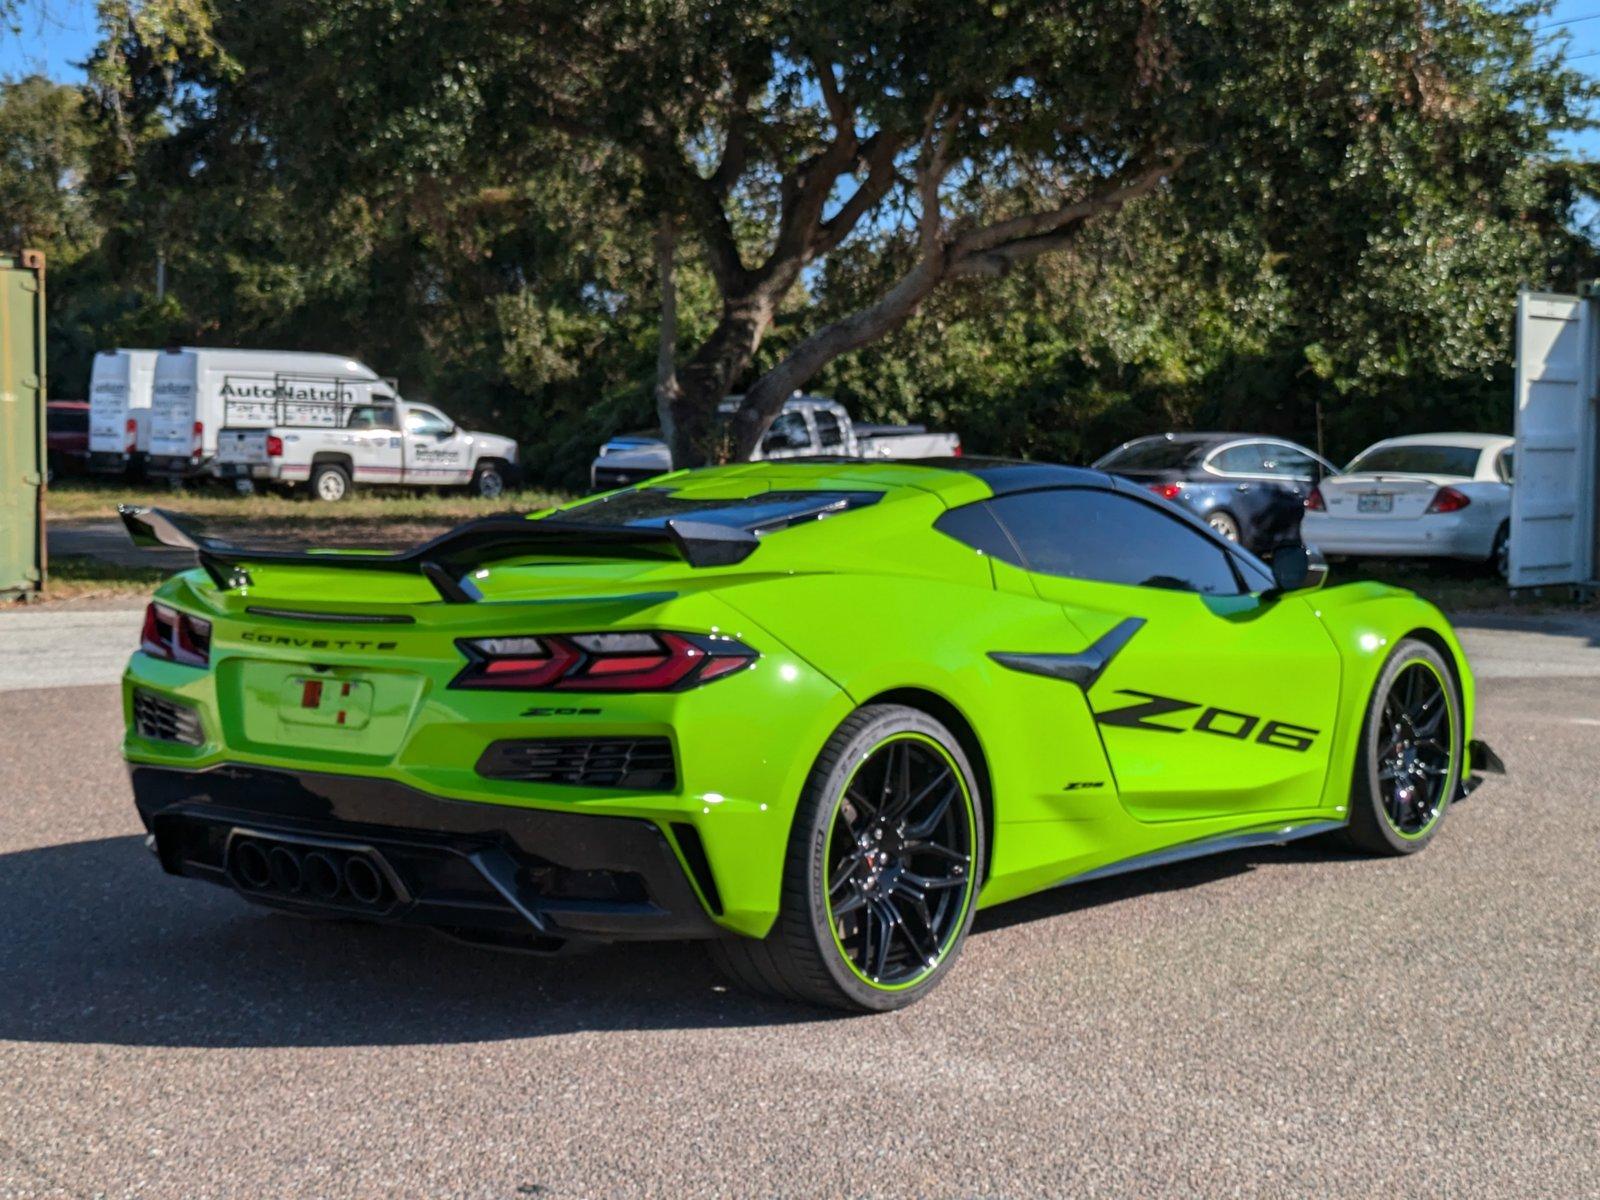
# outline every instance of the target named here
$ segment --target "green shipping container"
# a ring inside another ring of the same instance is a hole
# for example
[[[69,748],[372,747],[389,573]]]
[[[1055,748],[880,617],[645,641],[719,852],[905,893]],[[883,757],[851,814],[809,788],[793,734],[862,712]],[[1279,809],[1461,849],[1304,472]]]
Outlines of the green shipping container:
[[[0,599],[41,593],[45,580],[44,484],[46,479],[44,257],[39,251],[24,251],[19,255],[0,254]]]

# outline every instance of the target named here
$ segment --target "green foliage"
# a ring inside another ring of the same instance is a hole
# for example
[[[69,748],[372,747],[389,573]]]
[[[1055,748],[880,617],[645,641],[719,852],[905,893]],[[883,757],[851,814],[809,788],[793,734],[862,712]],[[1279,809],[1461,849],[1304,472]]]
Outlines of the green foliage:
[[[873,305],[922,254],[915,179],[929,105],[948,115],[953,168],[940,199],[952,234],[1064,202],[1152,148],[1184,156],[1167,187],[1074,227],[1059,252],[944,284],[887,337],[828,363],[810,383],[873,419],[914,419],[960,430],[969,450],[1083,460],[1132,435],[1170,427],[1233,426],[1317,439],[1339,457],[1381,434],[1424,426],[1505,427],[1511,303],[1517,286],[1570,287],[1596,272],[1596,254],[1572,215],[1597,180],[1555,153],[1555,134],[1582,125],[1595,89],[1534,40],[1539,5],[1386,0],[1341,5],[1252,0],[969,3],[730,0],[529,0],[467,8],[404,0],[176,0],[135,6],[103,5],[105,32],[85,99],[37,79],[8,84],[0,98],[0,216],[52,254],[52,376],[57,394],[82,393],[92,351],[116,344],[266,345],[350,352],[457,416],[519,436],[536,479],[575,488],[605,434],[652,425],[658,298],[651,239],[664,213],[679,227],[679,364],[692,364],[716,339],[731,284],[702,186],[739,145],[721,210],[739,269],[752,276],[780,250],[797,179],[834,135],[817,63],[838,71],[860,128],[906,139],[881,202],[837,246],[801,256],[757,348],[736,363],[729,387],[745,388],[823,326]],[[829,196],[829,213],[865,178],[863,150]]]

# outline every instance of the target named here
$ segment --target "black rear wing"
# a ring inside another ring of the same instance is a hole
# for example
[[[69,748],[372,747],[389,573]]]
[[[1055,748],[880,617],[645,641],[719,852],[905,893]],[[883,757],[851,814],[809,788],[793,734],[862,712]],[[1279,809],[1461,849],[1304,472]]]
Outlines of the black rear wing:
[[[694,568],[732,565],[743,561],[759,546],[759,539],[751,531],[705,522],[669,518],[661,527],[604,526],[547,518],[533,519],[510,513],[477,518],[412,549],[388,553],[345,552],[304,548],[249,547],[208,535],[181,515],[158,508],[122,505],[117,509],[134,545],[145,548],[163,546],[193,550],[200,565],[221,590],[251,585],[249,565],[281,565],[419,574],[429,581],[447,603],[470,603],[482,598],[468,577],[473,569],[491,561],[528,554],[548,553],[570,556],[623,557],[678,557]]]

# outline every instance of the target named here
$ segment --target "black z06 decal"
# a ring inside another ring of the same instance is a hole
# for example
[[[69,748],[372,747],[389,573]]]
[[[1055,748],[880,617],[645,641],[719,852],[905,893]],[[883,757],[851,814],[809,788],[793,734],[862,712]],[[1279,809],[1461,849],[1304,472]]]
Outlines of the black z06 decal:
[[[1256,744],[1303,752],[1312,746],[1320,730],[1278,720],[1266,720],[1256,715],[1208,706],[1186,725],[1161,723],[1156,719],[1203,708],[1200,704],[1132,689],[1119,689],[1117,695],[1140,697],[1139,702],[1095,713],[1099,724],[1167,733],[1201,732],[1241,741],[1253,739]]]

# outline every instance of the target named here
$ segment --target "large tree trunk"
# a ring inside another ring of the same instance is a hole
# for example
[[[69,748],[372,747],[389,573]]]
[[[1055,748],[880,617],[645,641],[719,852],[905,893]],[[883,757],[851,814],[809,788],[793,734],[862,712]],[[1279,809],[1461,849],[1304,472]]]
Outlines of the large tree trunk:
[[[718,420],[718,405],[749,366],[772,319],[772,305],[762,298],[745,296],[726,300],[723,316],[713,333],[678,374],[678,394],[671,404],[669,441],[674,468],[700,466],[729,460],[733,448],[729,428]]]
[[[673,445],[676,421],[674,407],[681,398],[682,392],[676,372],[677,305],[675,269],[676,263],[676,234],[670,217],[663,217],[656,238],[656,254],[660,293],[660,322],[654,395],[658,420],[664,438],[669,446]]]

